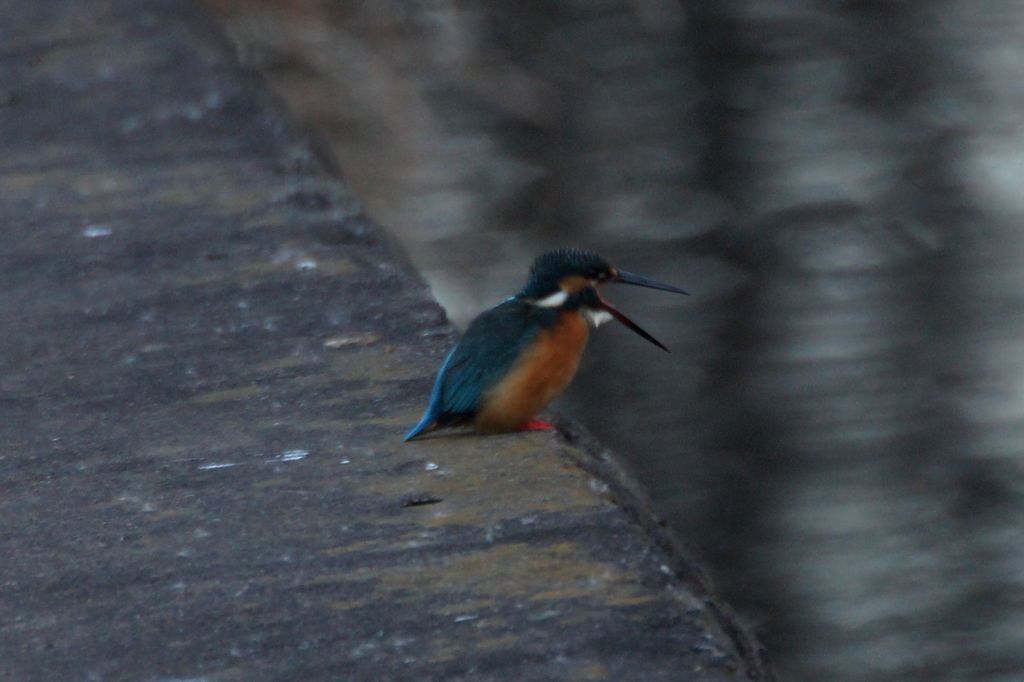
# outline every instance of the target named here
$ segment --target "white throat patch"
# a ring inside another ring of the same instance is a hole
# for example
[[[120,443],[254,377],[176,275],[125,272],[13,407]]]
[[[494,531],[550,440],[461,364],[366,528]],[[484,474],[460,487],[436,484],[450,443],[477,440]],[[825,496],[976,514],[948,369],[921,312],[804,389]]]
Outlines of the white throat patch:
[[[536,301],[537,306],[549,308],[555,308],[561,306],[568,298],[569,294],[564,290],[559,290],[559,291]]]
[[[597,310],[590,308],[583,308],[583,312],[589,323],[595,328],[599,327],[600,325],[613,319],[613,316],[608,311],[599,309]]]

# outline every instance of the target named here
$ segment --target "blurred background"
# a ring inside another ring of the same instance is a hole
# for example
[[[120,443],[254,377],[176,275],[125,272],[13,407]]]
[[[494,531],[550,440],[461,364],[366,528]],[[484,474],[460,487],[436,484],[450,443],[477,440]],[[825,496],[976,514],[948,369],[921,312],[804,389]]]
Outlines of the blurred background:
[[[326,140],[373,217],[400,239],[458,325],[520,288],[532,257],[551,246],[576,245],[596,250],[621,267],[683,286],[695,293],[690,299],[620,286],[606,295],[674,350],[668,356],[617,326],[600,330],[569,395],[560,404],[626,458],[662,513],[710,567],[719,589],[765,640],[782,679],[807,681],[1024,680],[1024,1],[1004,0],[204,0],[222,18],[245,63],[263,71],[300,119]]]

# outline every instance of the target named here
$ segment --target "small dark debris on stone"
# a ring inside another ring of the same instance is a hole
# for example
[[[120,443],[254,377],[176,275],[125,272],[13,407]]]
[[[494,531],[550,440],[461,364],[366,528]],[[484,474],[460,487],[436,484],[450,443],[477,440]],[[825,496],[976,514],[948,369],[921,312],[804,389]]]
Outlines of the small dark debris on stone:
[[[418,496],[407,498],[402,501],[402,507],[407,508],[411,507],[424,506],[435,504],[442,502],[443,498],[436,497],[428,495],[423,496]]]

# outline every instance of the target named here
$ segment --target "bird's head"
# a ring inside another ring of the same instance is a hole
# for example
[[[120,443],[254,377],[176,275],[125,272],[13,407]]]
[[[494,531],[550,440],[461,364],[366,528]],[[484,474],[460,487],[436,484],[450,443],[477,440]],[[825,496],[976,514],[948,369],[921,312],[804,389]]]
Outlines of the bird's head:
[[[535,260],[531,268],[529,279],[519,296],[541,307],[581,310],[595,327],[608,320],[614,318],[644,338],[665,350],[668,349],[604,299],[598,289],[604,283],[623,283],[688,295],[687,291],[642,276],[620,270],[596,253],[572,248],[563,248],[544,253]]]

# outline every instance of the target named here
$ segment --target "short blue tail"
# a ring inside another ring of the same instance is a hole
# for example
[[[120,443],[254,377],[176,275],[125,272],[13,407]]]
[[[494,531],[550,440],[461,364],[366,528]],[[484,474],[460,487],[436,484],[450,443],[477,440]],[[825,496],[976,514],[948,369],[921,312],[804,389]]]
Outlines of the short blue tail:
[[[428,410],[422,418],[404,437],[403,442],[407,442],[417,437],[429,429],[435,423],[436,419],[431,410]]]
[[[403,442],[407,442],[417,437],[434,426],[440,417],[445,413],[444,402],[442,395],[445,382],[445,375],[449,364],[458,346],[450,351],[437,375],[431,394],[428,406],[421,420],[405,435]]]

